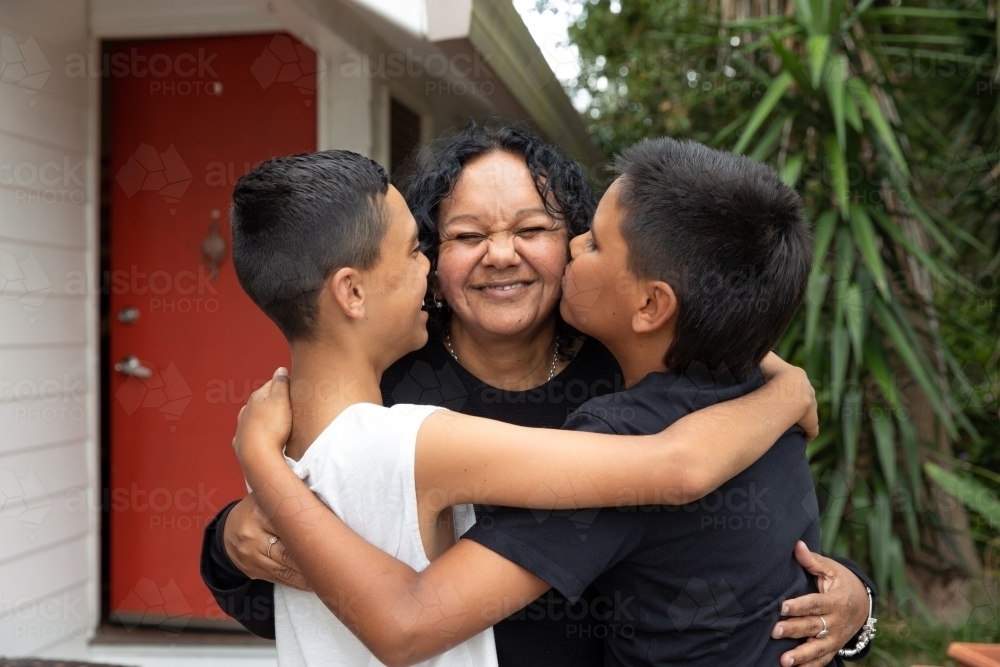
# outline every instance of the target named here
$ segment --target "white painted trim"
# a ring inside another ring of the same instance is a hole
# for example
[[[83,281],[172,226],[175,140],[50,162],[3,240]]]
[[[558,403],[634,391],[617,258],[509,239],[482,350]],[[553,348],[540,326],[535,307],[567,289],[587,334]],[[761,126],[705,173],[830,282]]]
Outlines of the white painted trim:
[[[98,498],[97,507],[88,507],[88,529],[87,550],[88,556],[87,615],[90,620],[86,635],[88,639],[94,635],[100,622],[101,588],[101,493],[100,462],[101,458],[100,389],[101,362],[100,345],[100,297],[96,289],[88,289],[86,297],[87,337],[86,350],[87,366],[90,370],[86,383],[87,389],[88,430],[86,445],[88,498]],[[87,235],[86,266],[93,268],[93,275],[100,277],[100,215],[101,79],[88,76],[87,165],[87,198],[86,217]],[[88,39],[90,52],[99,53],[100,40],[92,35]]]
[[[469,34],[472,14],[472,0],[426,0],[427,32],[428,40],[433,42],[454,39],[466,38]]]
[[[71,660],[129,665],[140,667],[277,667],[277,652],[273,646],[204,645],[164,644],[113,644],[89,643],[90,638],[77,638],[63,642],[38,652],[38,658]]]
[[[324,120],[329,115],[329,106],[328,101],[330,93],[329,74],[322,74],[317,77],[316,92],[316,148],[320,151],[328,149],[330,140],[327,125]],[[314,49],[317,61],[317,73],[328,72],[330,64],[319,49]]]
[[[372,133],[372,152],[371,159],[377,162],[389,173],[391,167],[391,106],[390,102],[391,96],[390,87],[377,81],[373,81],[371,99]]]
[[[424,0],[348,0],[378,15],[395,26],[417,37],[423,37],[427,35],[428,29],[428,21],[427,12]]]
[[[283,31],[282,25],[271,16],[248,3],[240,1],[173,0],[169,2],[154,0],[89,0],[89,14],[91,34],[98,39],[155,38],[269,32]]]

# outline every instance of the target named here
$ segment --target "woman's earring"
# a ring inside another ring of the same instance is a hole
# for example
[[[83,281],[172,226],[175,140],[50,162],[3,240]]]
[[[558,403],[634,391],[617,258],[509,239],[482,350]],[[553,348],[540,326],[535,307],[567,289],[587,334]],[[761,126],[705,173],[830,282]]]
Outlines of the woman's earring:
[[[441,298],[440,293],[433,293],[433,301],[434,305],[437,309],[441,309],[444,305],[444,301]]]

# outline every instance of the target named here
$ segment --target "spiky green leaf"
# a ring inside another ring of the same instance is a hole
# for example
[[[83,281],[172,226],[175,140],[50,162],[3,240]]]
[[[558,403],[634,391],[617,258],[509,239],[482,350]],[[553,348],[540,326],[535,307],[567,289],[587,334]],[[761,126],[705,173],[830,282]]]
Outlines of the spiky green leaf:
[[[829,74],[825,83],[826,92],[834,122],[838,145],[841,152],[846,150],[845,99],[845,83],[847,76],[848,64],[846,56],[842,54],[836,54],[830,62],[829,67]]]
[[[836,137],[828,134],[824,142],[829,162],[832,182],[841,215],[844,220],[848,220],[850,216],[850,202],[849,195],[850,187],[848,177],[845,157],[838,144]]]
[[[806,43],[809,61],[810,81],[813,89],[819,89],[822,82],[824,72],[830,64],[831,58],[836,58],[835,54],[831,55],[830,50],[831,39],[829,35],[824,34],[820,35],[812,35],[808,37]]]
[[[851,209],[850,223],[859,251],[883,298],[888,301],[890,297],[887,277],[874,227],[864,207],[856,206]]]
[[[927,462],[924,466],[924,470],[930,479],[957,498],[968,507],[976,512],[995,525],[1000,525],[1000,505],[997,501],[997,493],[991,490],[977,480],[967,475],[960,475],[950,472],[931,462]]]
[[[733,151],[738,154],[743,153],[764,121],[774,109],[792,83],[793,77],[786,72],[775,78],[749,118]]]
[[[896,456],[894,423],[890,412],[877,407],[871,414],[871,421],[880,467],[889,489],[895,489],[896,485],[897,463]]]
[[[914,377],[923,392],[931,403],[937,415],[944,420],[950,431],[954,429],[946,410],[940,392],[940,388],[933,379],[928,369],[922,361],[915,345],[907,335],[902,324],[898,320],[896,314],[880,300],[873,300],[874,310],[882,325],[883,330],[890,338],[894,347],[894,352],[900,356],[909,371]]]
[[[876,135],[886,149],[891,155],[900,171],[909,179],[910,170],[894,132],[874,96],[860,79],[855,78],[850,80],[848,88],[854,98],[866,112],[876,132]]]
[[[863,363],[863,343],[868,316],[861,290],[858,285],[852,284],[848,288],[845,294],[843,307],[845,320],[850,337],[856,363]]]

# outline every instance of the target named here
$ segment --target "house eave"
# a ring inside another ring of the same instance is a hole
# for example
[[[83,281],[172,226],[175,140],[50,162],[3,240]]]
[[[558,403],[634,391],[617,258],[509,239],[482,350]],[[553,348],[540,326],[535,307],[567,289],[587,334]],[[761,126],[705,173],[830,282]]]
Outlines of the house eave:
[[[468,40],[487,60],[489,66],[549,140],[557,144],[582,163],[592,167],[604,161],[606,157],[588,133],[582,117],[572,104],[567,94],[547,63],[543,54],[509,0],[473,0]]]

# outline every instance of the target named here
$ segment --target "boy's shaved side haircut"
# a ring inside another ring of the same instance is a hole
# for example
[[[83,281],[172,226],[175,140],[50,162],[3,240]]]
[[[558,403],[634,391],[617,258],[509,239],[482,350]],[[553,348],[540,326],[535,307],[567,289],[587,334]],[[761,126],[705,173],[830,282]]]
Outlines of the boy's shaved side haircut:
[[[620,231],[627,245],[628,269],[638,278],[662,280],[673,287],[680,306],[673,342],[664,358],[667,369],[683,372],[695,363],[705,364],[712,371],[727,371],[738,381],[746,380],[785,330],[804,295],[812,262],[812,231],[804,217],[801,199],[770,167],[747,157],[711,149],[695,142],[664,138],[642,141],[624,150],[616,159],[613,167],[620,176],[619,201],[625,212]]]
[[[336,270],[345,266],[367,271],[378,263],[380,245],[389,226],[383,200],[388,190],[388,178],[382,167],[368,158],[349,151],[331,150],[270,159],[251,170],[236,182],[231,210],[233,263],[240,284],[253,301],[273,320],[289,341],[311,338],[314,333],[318,295],[327,277]]]

